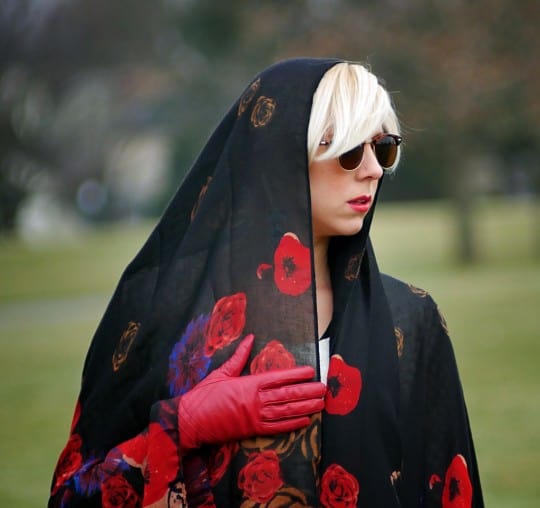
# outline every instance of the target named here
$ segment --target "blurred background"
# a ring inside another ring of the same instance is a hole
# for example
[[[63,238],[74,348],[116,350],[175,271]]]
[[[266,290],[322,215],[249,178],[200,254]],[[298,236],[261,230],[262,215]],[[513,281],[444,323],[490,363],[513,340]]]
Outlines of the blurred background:
[[[0,5],[0,414],[0,506],[45,506],[54,464],[67,437],[84,357],[93,333],[124,267],[139,249],[211,131],[255,74],[279,59],[297,56],[335,56],[367,63],[391,93],[402,122],[405,147],[399,172],[385,183],[372,234],[381,269],[429,290],[447,317],[454,342],[475,437],[487,507],[537,507],[539,503],[540,429],[539,364],[540,254],[539,156],[540,126],[540,5],[537,0],[439,0],[326,0],[268,1],[152,0],[1,0]]]

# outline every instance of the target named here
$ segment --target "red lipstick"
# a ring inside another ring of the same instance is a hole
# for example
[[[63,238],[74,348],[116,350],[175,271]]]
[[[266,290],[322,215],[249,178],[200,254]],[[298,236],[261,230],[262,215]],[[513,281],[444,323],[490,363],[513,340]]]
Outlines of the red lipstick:
[[[370,195],[363,195],[352,199],[347,202],[352,209],[357,212],[365,213],[369,210],[371,205],[372,199]]]

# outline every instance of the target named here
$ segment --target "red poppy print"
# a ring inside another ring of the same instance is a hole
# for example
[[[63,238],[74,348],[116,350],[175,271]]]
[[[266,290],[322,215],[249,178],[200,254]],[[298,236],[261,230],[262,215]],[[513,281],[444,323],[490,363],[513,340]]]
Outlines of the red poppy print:
[[[146,434],[140,434],[135,437],[125,442],[118,446],[118,449],[122,455],[122,459],[131,466],[142,468],[148,449],[147,438]]]
[[[241,470],[238,477],[238,486],[244,492],[244,496],[258,503],[267,503],[284,483],[282,478],[279,458],[276,452],[272,450],[252,453],[248,458],[248,462]]]
[[[63,484],[67,481],[80,469],[83,464],[83,461],[81,453],[82,439],[78,434],[72,434],[60,456],[58,462],[54,475],[55,481],[51,494],[54,495]]]
[[[211,453],[209,460],[208,467],[210,478],[210,483],[213,487],[219,482],[225,473],[233,457],[235,456],[239,449],[239,445],[236,441],[235,442],[227,443],[216,449]]]
[[[228,345],[240,337],[246,321],[245,314],[247,302],[245,293],[237,293],[232,295],[224,297],[217,301],[214,307],[205,331],[206,339],[205,354],[210,357],[218,350]]]
[[[148,428],[148,448],[146,469],[144,473],[146,483],[145,487],[144,506],[150,505],[162,499],[168,491],[170,483],[176,478],[179,466],[178,459],[178,453],[176,444],[163,428],[157,423],[151,422]]]
[[[264,348],[253,359],[250,365],[250,373],[255,374],[275,370],[291,368],[296,366],[296,362],[292,353],[286,349],[284,345],[280,341],[272,340],[266,344]]]
[[[436,484],[440,483],[442,481],[440,477],[436,474],[432,474],[429,480],[429,486],[430,490],[432,490]]]
[[[321,506],[331,508],[356,508],[360,489],[358,480],[341,466],[337,464],[331,464],[324,473],[321,482],[321,491],[320,498]]]
[[[140,507],[140,499],[138,494],[122,475],[116,475],[108,478],[102,485],[102,508],[136,508]]]
[[[472,485],[469,477],[467,465],[465,458],[459,454],[452,459],[451,463],[446,472],[442,498],[442,508],[470,508],[472,504]]]
[[[292,296],[297,296],[304,293],[311,286],[311,257],[309,248],[303,245],[295,234],[288,232],[281,239],[279,244],[274,253],[274,280],[276,285],[280,292]],[[257,278],[262,279],[264,272],[273,267],[268,264],[260,264],[257,270]]]
[[[332,355],[329,364],[327,383],[327,391],[325,397],[325,410],[330,414],[345,415],[351,412],[357,405],[360,397],[362,386],[362,378],[360,370],[354,366],[348,365],[340,355]]]

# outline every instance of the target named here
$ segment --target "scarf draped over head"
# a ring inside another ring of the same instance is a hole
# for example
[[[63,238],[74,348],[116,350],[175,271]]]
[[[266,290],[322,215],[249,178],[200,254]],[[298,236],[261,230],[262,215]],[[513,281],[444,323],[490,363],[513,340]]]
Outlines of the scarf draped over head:
[[[157,402],[183,395],[230,356],[242,338],[249,334],[255,335],[255,346],[244,374],[302,365],[319,366],[307,149],[307,132],[313,94],[324,73],[338,61],[321,59],[293,59],[271,66],[253,80],[216,129],[177,192],[154,231],[124,273],[96,333],[85,363],[76,432],[82,438],[81,453],[86,457],[103,457],[107,452],[144,431],[149,425],[150,408]],[[285,435],[250,439],[217,451],[206,448],[184,459],[181,477],[194,507],[200,505],[194,499],[201,495],[207,506],[329,506],[363,506],[362,500],[378,499],[378,506],[397,506],[389,477],[400,465],[400,443],[397,429],[398,385],[397,357],[392,322],[368,237],[372,211],[359,235],[332,239],[329,253],[334,294],[334,308],[325,412],[313,417],[310,427]]]

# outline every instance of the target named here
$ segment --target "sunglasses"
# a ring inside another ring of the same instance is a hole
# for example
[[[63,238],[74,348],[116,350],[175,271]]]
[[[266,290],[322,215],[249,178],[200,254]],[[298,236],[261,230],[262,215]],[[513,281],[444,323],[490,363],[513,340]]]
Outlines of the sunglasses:
[[[397,135],[384,133],[374,137],[369,143],[363,143],[342,154],[338,158],[339,162],[342,168],[347,171],[353,171],[359,167],[362,161],[364,152],[364,146],[367,144],[371,145],[377,160],[382,169],[389,172],[393,169],[398,157],[400,148],[399,148],[402,138]],[[319,145],[328,145],[332,142],[322,140]]]

